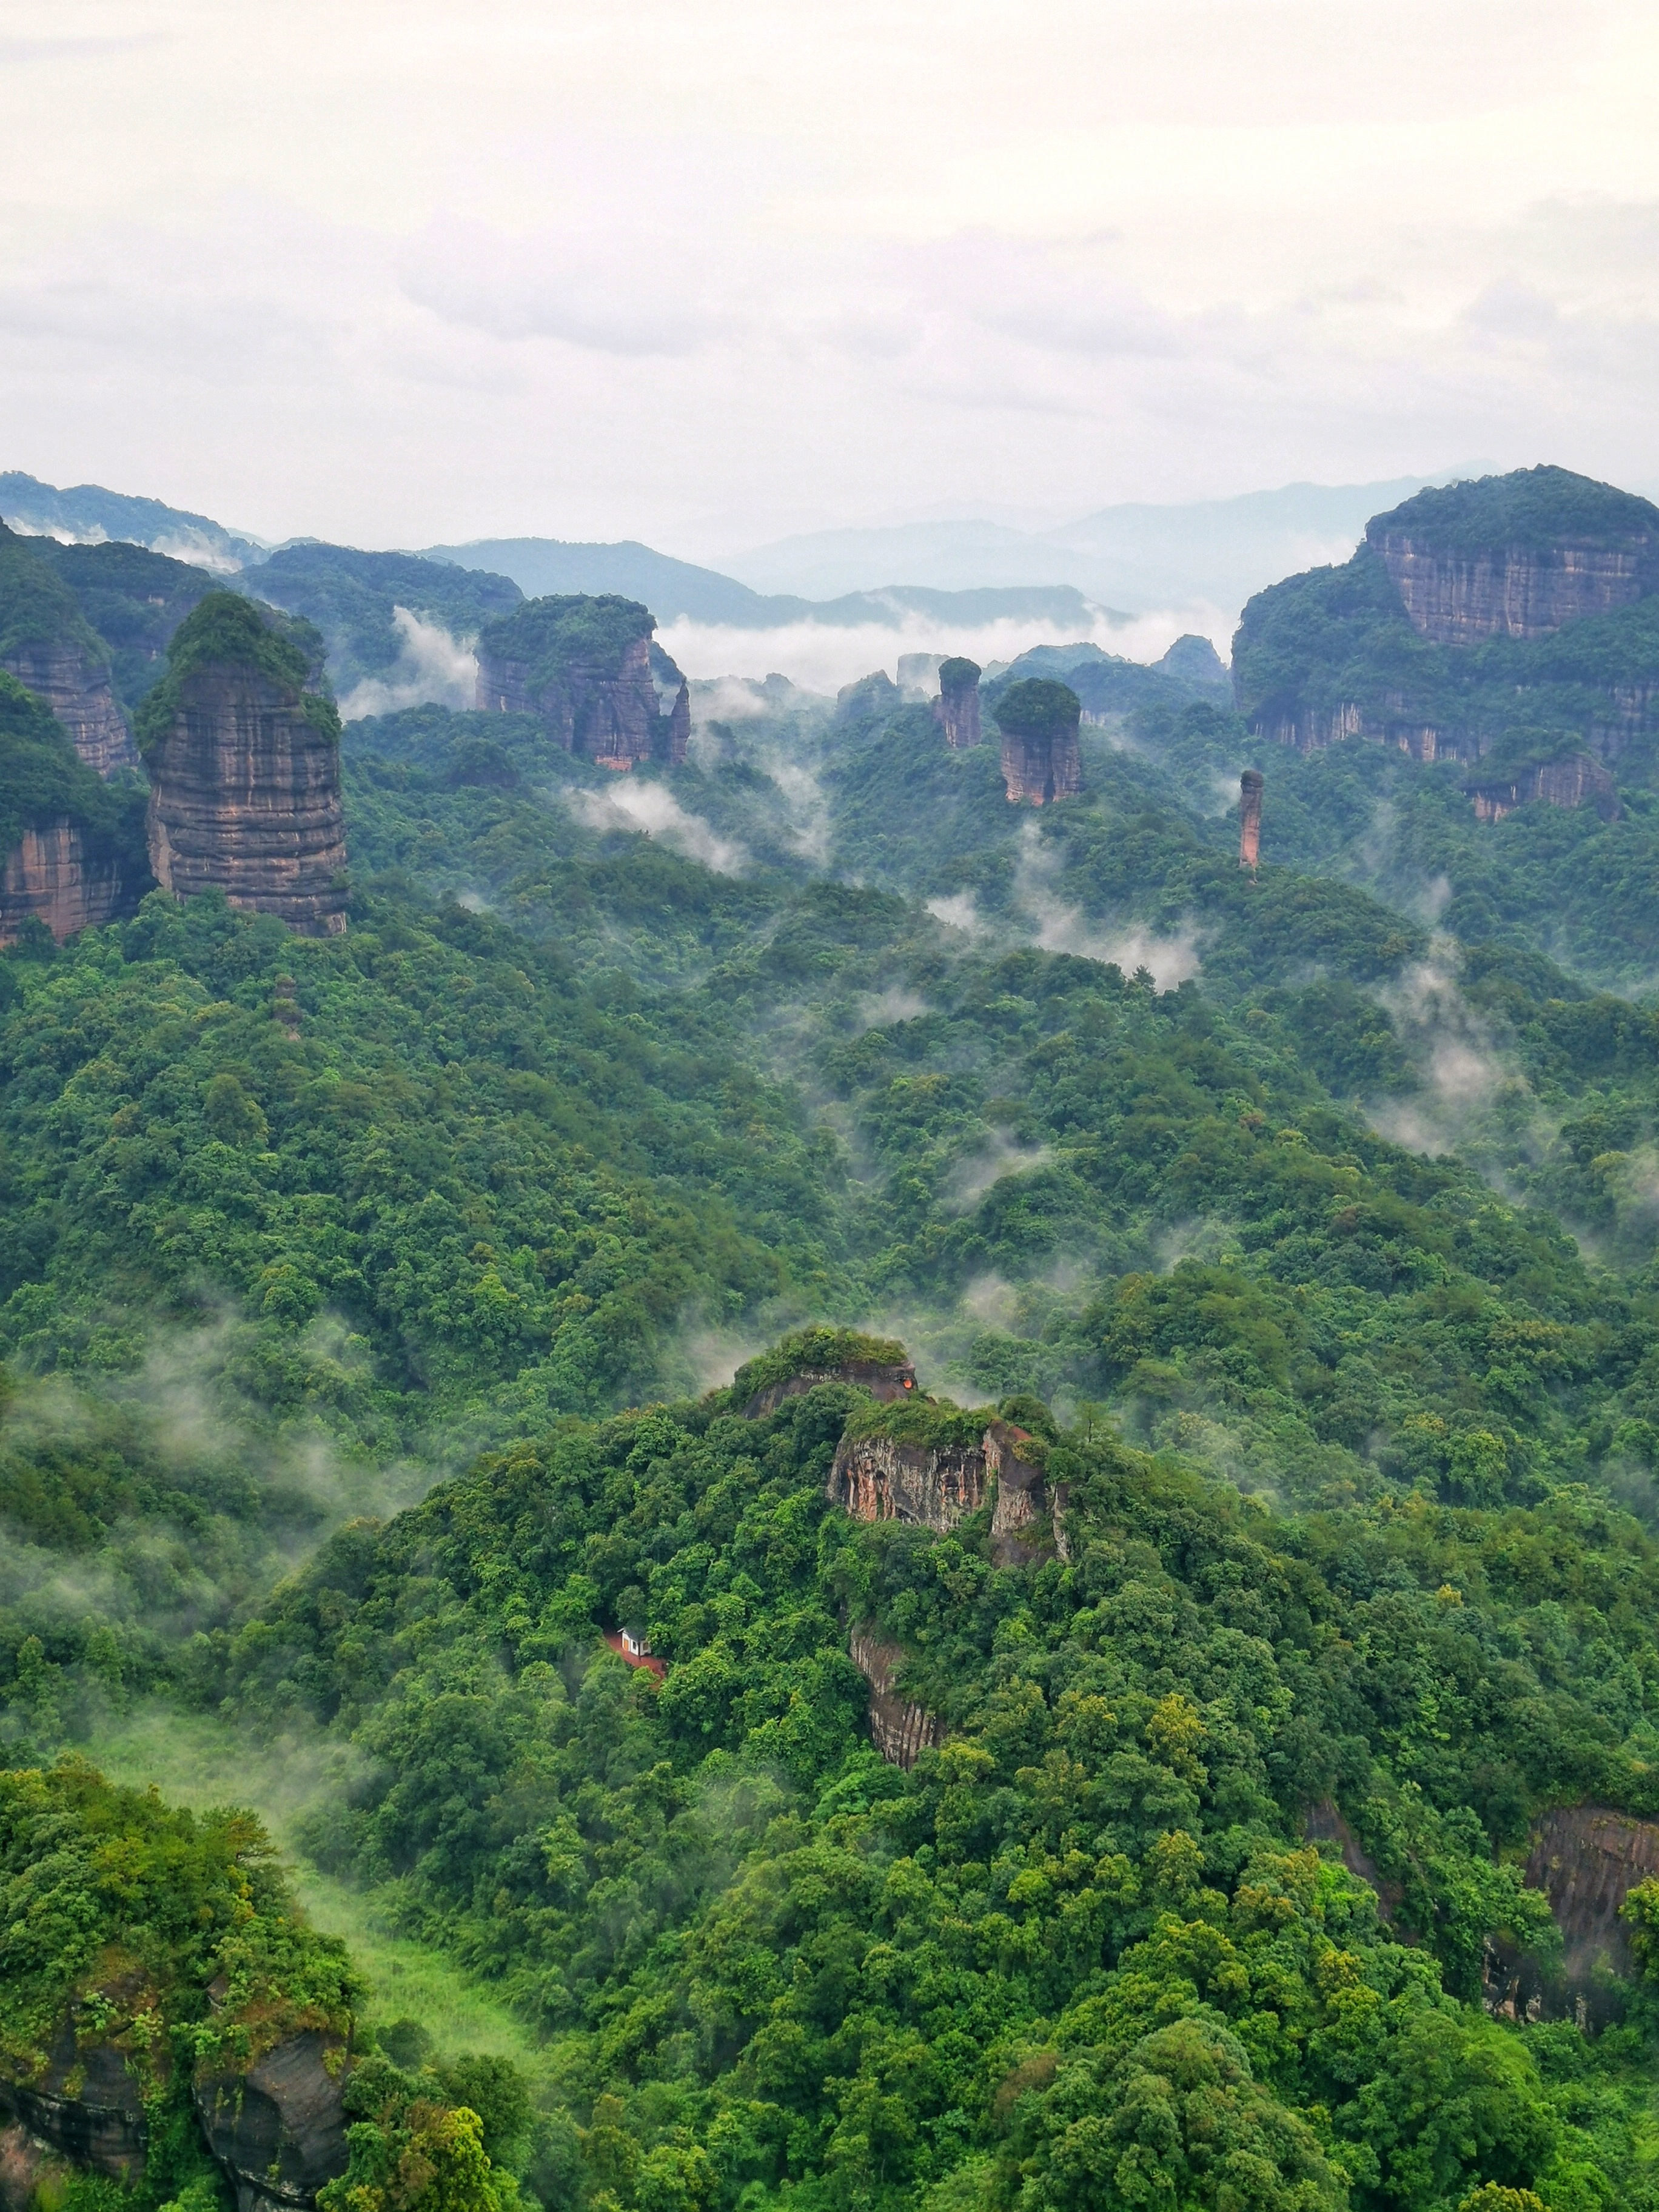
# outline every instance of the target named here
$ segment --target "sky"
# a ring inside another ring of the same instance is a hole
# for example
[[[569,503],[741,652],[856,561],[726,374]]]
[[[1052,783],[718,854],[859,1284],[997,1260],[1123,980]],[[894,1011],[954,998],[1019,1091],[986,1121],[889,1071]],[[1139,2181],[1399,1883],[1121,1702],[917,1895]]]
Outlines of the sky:
[[[1659,13],[1648,0],[8,0],[0,46],[0,467],[153,495],[264,536],[410,546],[489,535],[631,538],[705,561],[799,530],[961,514],[1054,524],[1121,500],[1200,500],[1303,478],[1334,483],[1439,471],[1474,454],[1509,467],[1545,459],[1658,490]]]

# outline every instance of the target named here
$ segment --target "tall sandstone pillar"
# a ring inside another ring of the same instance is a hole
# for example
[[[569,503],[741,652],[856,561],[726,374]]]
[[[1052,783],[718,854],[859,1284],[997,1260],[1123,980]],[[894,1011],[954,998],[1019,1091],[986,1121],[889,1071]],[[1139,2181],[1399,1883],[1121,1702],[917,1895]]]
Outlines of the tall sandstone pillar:
[[[180,898],[216,888],[237,908],[276,915],[301,935],[342,934],[346,927],[345,852],[340,787],[338,716],[331,702],[309,690],[306,656],[254,605],[234,594],[216,592],[203,600],[176,633],[169,650],[169,672],[140,709],[140,739],[152,787],[148,821],[150,861],[158,883]]]
[[[1240,834],[1239,866],[1254,872],[1258,866],[1261,811],[1265,779],[1260,771],[1247,769],[1241,775],[1240,794]]]
[[[981,667],[966,657],[946,658],[939,669],[940,692],[933,711],[943,729],[948,746],[954,750],[966,750],[977,746],[981,739],[980,688]]]
[[[1008,802],[1041,805],[1080,794],[1082,785],[1079,743],[1080,702],[1068,685],[1037,678],[1013,684],[994,710],[1002,737],[1002,769]]]

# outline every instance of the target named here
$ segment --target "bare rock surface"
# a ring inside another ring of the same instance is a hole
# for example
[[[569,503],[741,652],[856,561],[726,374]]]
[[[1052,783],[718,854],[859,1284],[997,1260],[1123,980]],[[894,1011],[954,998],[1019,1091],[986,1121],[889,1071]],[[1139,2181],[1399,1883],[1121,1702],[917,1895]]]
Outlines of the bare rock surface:
[[[917,1387],[915,1369],[908,1364],[851,1359],[834,1366],[810,1366],[781,1381],[769,1385],[750,1397],[742,1410],[745,1418],[758,1418],[770,1413],[788,1398],[801,1395],[823,1384],[833,1382],[854,1383],[869,1390],[878,1401],[890,1401],[915,1394]]]
[[[1407,532],[1384,529],[1371,540],[1387,567],[1414,629],[1434,643],[1465,646],[1493,636],[1534,638],[1553,633],[1572,622],[1613,611],[1641,597],[1647,586],[1648,548],[1642,544],[1618,550],[1565,544],[1539,551],[1520,547],[1499,547],[1475,553],[1457,552],[1424,544]]]
[[[1007,799],[1012,804],[1044,805],[1079,794],[1083,787],[1079,743],[1080,702],[1069,687],[1040,678],[1018,683],[1005,693],[994,709],[1002,739],[1001,765]]]
[[[1620,811],[1614,779],[1601,763],[1583,753],[1568,758],[1530,768],[1510,778],[1483,780],[1468,787],[1477,819],[1488,823],[1497,822],[1522,805],[1540,802],[1570,811],[1589,803],[1605,821],[1616,820]]]
[[[966,750],[978,745],[982,738],[979,685],[981,671],[974,661],[959,656],[943,660],[939,670],[940,690],[933,709],[952,750]]]
[[[868,1718],[872,1739],[887,1763],[908,1771],[923,1749],[943,1743],[945,1731],[942,1720],[920,1704],[903,1698],[894,1688],[894,1676],[904,1656],[902,1648],[868,1624],[854,1627],[849,1638],[849,1653],[870,1686]]]
[[[136,766],[139,758],[130,727],[114,696],[108,670],[70,639],[27,642],[7,654],[0,664],[45,702],[70,737],[79,757],[100,775],[107,776],[118,768]]]
[[[35,2142],[79,2166],[131,2185],[143,2179],[146,2158],[147,2129],[142,2083],[125,2054],[112,2041],[77,2033],[72,2015],[60,2022],[44,2068],[29,2079],[0,2079],[0,2108]],[[40,2162],[40,2154],[15,2142],[9,2152],[18,2168]]]
[[[575,596],[532,601],[483,630],[477,646],[476,706],[479,710],[536,715],[562,750],[620,773],[652,760],[672,766],[684,762],[690,731],[690,693],[684,678],[660,648],[652,649],[653,619],[645,607],[615,599],[586,600]]]
[[[210,889],[222,890],[233,907],[277,915],[301,935],[341,934],[345,927],[345,854],[337,742],[308,717],[301,696],[252,666],[214,663],[194,670],[182,679],[177,710],[147,755],[152,788],[148,824],[151,864],[159,884],[182,897]]]
[[[289,2037],[246,2069],[198,2080],[195,2104],[208,2144],[232,2181],[240,2212],[301,2212],[314,2204],[319,2189],[346,2170],[347,2150],[342,2092],[345,2072],[343,2045],[314,2030]]]
[[[88,849],[88,841],[80,827],[64,819],[40,829],[24,828],[18,845],[6,855],[0,878],[0,945],[15,944],[27,920],[39,920],[59,943],[84,928],[107,922],[124,906],[127,889],[118,860]]]

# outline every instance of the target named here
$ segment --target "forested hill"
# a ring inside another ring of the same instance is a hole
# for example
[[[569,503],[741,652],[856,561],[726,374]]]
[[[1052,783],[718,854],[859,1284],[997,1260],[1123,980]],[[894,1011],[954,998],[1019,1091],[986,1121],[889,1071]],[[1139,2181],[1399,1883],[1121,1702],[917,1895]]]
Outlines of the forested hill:
[[[1032,810],[1006,799],[989,683],[983,744],[952,751],[929,707],[872,683],[833,706],[776,680],[700,687],[690,759],[617,775],[564,751],[538,716],[420,708],[348,724],[342,750],[352,906],[343,937],[151,892],[135,915],[55,946],[35,928],[0,957],[1,1714],[12,1767],[76,1753],[185,1797],[234,1776],[363,1954],[355,2048],[379,2045],[343,2212],[510,2212],[513,2188],[554,2212],[929,2212],[1159,2205],[1524,2212],[1655,2203],[1649,1873],[1659,1872],[1659,1331],[1650,748],[1639,730],[1610,763],[1617,810],[1530,802],[1481,819],[1463,762],[1364,741],[1283,744],[1175,667],[1091,693],[1080,799]],[[74,1781],[0,1841],[9,1927],[24,1925],[46,1820],[151,1820]],[[210,2212],[222,2183],[190,2161],[88,2182],[73,2212],[160,2212],[164,2187]],[[991,1431],[1046,1486],[1028,1542],[970,1472]],[[440,2187],[408,2143],[471,2098],[488,2106],[473,2162]],[[830,1495],[902,1480],[957,1501],[932,1522],[856,1518]],[[810,1322],[896,1340],[847,1355],[753,1354]],[[1237,866],[1243,768],[1266,775],[1261,868]],[[902,1345],[918,1393],[884,1408],[866,1387]],[[453,1992],[499,2022],[487,2081]]]

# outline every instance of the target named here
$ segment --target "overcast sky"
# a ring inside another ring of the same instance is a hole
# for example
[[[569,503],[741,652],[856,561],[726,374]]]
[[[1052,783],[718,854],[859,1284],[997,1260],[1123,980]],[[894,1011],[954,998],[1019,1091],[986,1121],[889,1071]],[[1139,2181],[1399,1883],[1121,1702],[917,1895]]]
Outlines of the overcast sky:
[[[1547,458],[1639,488],[1659,489],[1659,11],[1650,0],[8,0],[0,40],[0,466],[153,495],[261,534],[405,544],[501,533],[641,538],[700,558],[801,528],[963,513],[1055,521],[1118,500],[1206,498],[1301,478],[1337,482]]]

